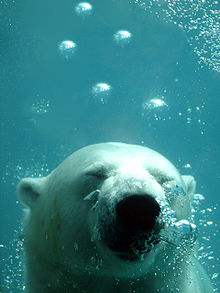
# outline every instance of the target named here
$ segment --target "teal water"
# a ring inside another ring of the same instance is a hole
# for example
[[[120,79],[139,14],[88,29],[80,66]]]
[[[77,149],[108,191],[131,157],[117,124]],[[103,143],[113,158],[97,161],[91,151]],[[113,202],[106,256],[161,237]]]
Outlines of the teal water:
[[[132,0],[99,0],[90,1],[91,6],[80,7],[78,1],[41,0],[37,1],[29,0],[20,1],[12,0],[1,0],[0,5],[0,135],[0,161],[1,195],[0,213],[1,217],[0,232],[1,280],[2,292],[22,292],[22,287],[20,275],[21,266],[20,220],[22,216],[22,207],[16,197],[16,185],[22,177],[45,175],[74,150],[88,144],[106,141],[119,141],[145,145],[153,148],[165,155],[176,165],[182,174],[192,174],[197,179],[197,193],[204,195],[196,214],[196,219],[200,232],[199,237],[201,245],[200,253],[201,261],[207,269],[216,289],[220,289],[219,280],[219,258],[220,248],[219,232],[220,218],[219,214],[220,164],[219,150],[220,142],[220,50],[219,1],[203,0],[190,1],[184,0],[169,1],[165,0],[144,1]]]

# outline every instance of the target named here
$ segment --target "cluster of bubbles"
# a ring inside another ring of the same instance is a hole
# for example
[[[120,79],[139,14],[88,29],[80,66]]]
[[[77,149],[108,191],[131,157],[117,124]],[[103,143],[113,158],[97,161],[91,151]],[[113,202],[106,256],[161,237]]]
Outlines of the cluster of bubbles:
[[[186,108],[186,112],[185,116],[186,120],[186,125],[191,126],[193,123],[198,125],[200,133],[201,134],[203,135],[205,133],[206,125],[205,121],[202,120],[201,117],[202,112],[205,108],[205,104],[203,103],[200,107],[199,105],[194,107],[189,106]],[[181,112],[179,112],[178,115],[181,116],[184,114]]]
[[[217,237],[218,232],[218,228],[216,223],[214,222],[213,218],[215,215],[216,210],[217,212],[217,207],[215,206],[211,208],[209,207],[201,208],[206,205],[204,204],[205,198],[202,194],[193,194],[192,211],[192,219],[198,222],[198,228],[200,228],[200,236],[201,234],[200,245],[197,257],[204,266],[206,266],[209,271],[210,276],[213,281],[213,285],[217,284],[217,279],[219,276],[219,266],[217,269],[215,262],[220,260],[214,255],[213,246],[210,245],[210,241],[215,237]],[[219,290],[215,287],[214,292],[216,292]],[[208,265],[207,263],[208,260]]]
[[[172,245],[179,247],[186,244],[193,244],[197,238],[197,228],[193,221],[193,218],[189,220],[184,219],[177,221],[176,214],[171,208],[169,202],[178,197],[182,197],[183,198],[187,196],[185,192],[182,187],[178,185],[175,182],[163,183],[163,187],[167,200],[168,201],[158,201],[161,208],[161,217],[160,221],[165,222],[165,228],[161,230],[159,237],[162,240]]]
[[[143,0],[134,0],[133,2],[139,5],[143,10],[152,10],[152,8],[157,8],[157,13],[159,17],[163,17],[166,22],[171,22],[179,26],[187,34],[188,40],[193,49],[194,53],[199,57],[199,63],[207,66],[211,69],[220,72],[220,11],[218,8],[218,1],[206,0],[198,0],[194,1],[182,0],[154,0],[147,2]]]
[[[162,219],[166,224],[165,229],[162,229],[160,233],[160,239],[170,244],[184,249],[186,248],[185,244],[193,245],[199,234],[199,243],[200,245],[198,250],[197,257],[204,266],[207,267],[210,276],[214,286],[216,282],[216,285],[219,275],[219,269],[216,265],[215,262],[220,260],[214,255],[213,248],[210,244],[210,239],[217,236],[218,232],[217,225],[212,219],[217,208],[218,207],[210,208],[201,208],[204,202],[205,198],[202,194],[194,194],[192,204],[192,215],[190,219],[185,219],[177,221],[175,212],[171,209],[169,204],[165,202],[159,202],[162,212]],[[172,185],[168,184],[163,186],[169,202],[169,197],[178,196],[186,196],[185,192],[182,192],[178,185]],[[218,290],[216,287],[213,292],[217,292]],[[200,232],[198,235],[198,229]],[[196,222],[197,225],[193,224]],[[209,262],[207,265],[207,261]]]
[[[4,166],[5,170],[4,174],[0,177],[2,183],[9,183],[14,186],[23,178],[28,177],[42,177],[48,175],[49,171],[49,169],[47,163],[38,162],[36,163],[36,159],[32,159],[32,164],[28,164],[28,166],[24,166],[23,163],[19,162],[16,165],[12,164],[8,164]],[[46,158],[47,157],[43,156],[43,160],[46,162]],[[19,203],[18,200],[17,203]]]
[[[199,239],[200,245],[197,257],[203,265],[207,266],[207,260],[209,261],[212,268],[210,275],[214,283],[217,279],[219,275],[218,270],[213,262],[218,261],[218,260],[214,255],[213,248],[210,244],[211,237],[216,237],[218,232],[217,225],[212,219],[217,208],[201,208],[205,198],[202,194],[194,194],[192,202],[192,215],[190,219],[185,219],[178,221],[177,220],[175,212],[170,208],[169,201],[174,197],[182,196],[183,198],[186,194],[181,187],[172,182],[163,184],[163,188],[167,198],[168,202],[158,201],[162,211],[161,220],[166,223],[165,228],[161,230],[160,235],[160,239],[170,244],[178,247],[182,247],[186,244],[193,244],[196,240],[198,236],[198,229],[200,229],[201,239]],[[214,268],[218,272],[213,272]],[[214,289],[215,292],[219,290]],[[197,227],[195,224],[196,221]]]
[[[35,102],[32,104],[31,108],[34,113],[39,114],[44,114],[49,112],[51,106],[50,101],[44,98],[40,98],[38,97],[39,99]]]
[[[2,256],[5,255],[0,260],[0,264],[3,268],[2,273],[2,278],[1,283],[0,292],[7,292],[11,293],[18,292],[25,292],[25,287],[23,283],[23,240],[21,236],[21,227],[17,227],[19,228],[14,231],[14,239],[10,243],[3,245],[5,244],[0,243],[0,248]],[[11,163],[5,166],[5,170],[4,174],[0,178],[2,183],[9,183],[14,186],[24,177],[40,177],[48,175],[49,171],[47,163],[36,163],[36,159],[32,159],[32,164],[28,164],[28,166],[24,166],[23,162],[19,162],[15,165]],[[19,207],[22,204],[17,200],[16,203]],[[43,160],[46,161],[46,156],[43,156]]]
[[[1,258],[0,263],[1,264],[3,268],[2,273],[3,278],[1,283],[0,292],[6,292],[13,293],[15,288],[16,293],[17,292],[23,292],[25,291],[25,287],[23,283],[23,264],[22,260],[23,250],[23,240],[19,238],[19,235],[20,231],[15,230],[17,231],[14,231],[17,237],[7,246],[1,244],[0,247],[2,253],[5,257]],[[11,249],[16,252],[16,255],[12,254],[9,253],[11,253]]]

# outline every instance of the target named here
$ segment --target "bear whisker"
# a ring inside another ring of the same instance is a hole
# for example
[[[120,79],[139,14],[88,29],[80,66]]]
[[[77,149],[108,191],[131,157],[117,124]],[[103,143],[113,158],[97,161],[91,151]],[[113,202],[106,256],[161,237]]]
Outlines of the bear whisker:
[[[100,190],[96,189],[98,190],[93,191],[84,197],[84,200],[94,200],[94,197],[96,200],[100,192]]]

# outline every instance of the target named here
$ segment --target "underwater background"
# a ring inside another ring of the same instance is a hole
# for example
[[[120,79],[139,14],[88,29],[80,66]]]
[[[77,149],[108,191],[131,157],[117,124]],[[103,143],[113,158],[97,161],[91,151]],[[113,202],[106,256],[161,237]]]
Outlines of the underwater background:
[[[220,222],[219,197],[220,183],[220,31],[220,5],[218,1],[204,0],[154,0],[150,1],[128,0],[92,0],[88,3],[71,0],[22,0],[0,0],[0,189],[0,285],[2,293],[17,293],[23,290],[22,277],[22,254],[21,221],[24,207],[17,201],[16,186],[22,177],[45,176],[68,155],[79,148],[89,144],[110,141],[117,141],[148,146],[160,152],[175,164],[181,173],[193,175],[197,181],[197,200],[195,204],[195,222],[199,230],[200,246],[198,256],[201,262],[207,270],[217,293],[220,287],[219,278],[220,268],[219,264],[220,244],[219,230]]]

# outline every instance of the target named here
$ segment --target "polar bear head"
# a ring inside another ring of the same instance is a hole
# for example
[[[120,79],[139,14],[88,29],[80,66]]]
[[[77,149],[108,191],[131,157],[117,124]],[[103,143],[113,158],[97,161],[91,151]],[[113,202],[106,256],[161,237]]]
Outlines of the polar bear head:
[[[42,178],[25,178],[18,185],[19,198],[28,208],[23,230],[24,236],[24,244],[30,263],[44,258],[44,262],[58,268],[68,271],[105,274],[117,276],[142,274],[142,271],[152,271],[165,257],[172,257],[175,247],[160,238],[161,232],[167,226],[170,219],[166,214],[172,210],[175,220],[188,219],[191,215],[191,197],[195,188],[195,182],[192,176],[181,176],[175,167],[164,157],[158,153],[146,147],[119,143],[101,143],[80,149],[71,155],[46,177]],[[180,192],[171,192],[177,188]]]

